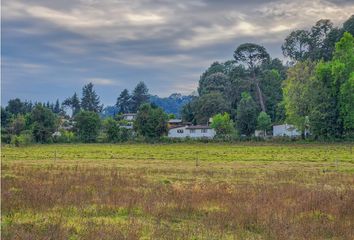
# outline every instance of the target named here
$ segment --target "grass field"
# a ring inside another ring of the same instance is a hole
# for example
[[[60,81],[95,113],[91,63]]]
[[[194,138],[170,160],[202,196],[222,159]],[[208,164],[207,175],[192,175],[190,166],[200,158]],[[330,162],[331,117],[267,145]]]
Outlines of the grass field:
[[[218,239],[354,239],[354,147],[349,144],[266,144],[259,143],[229,144],[194,144],[183,144],[150,145],[144,144],[110,145],[39,145],[19,148],[9,147],[2,147],[2,220],[1,225],[2,239]]]

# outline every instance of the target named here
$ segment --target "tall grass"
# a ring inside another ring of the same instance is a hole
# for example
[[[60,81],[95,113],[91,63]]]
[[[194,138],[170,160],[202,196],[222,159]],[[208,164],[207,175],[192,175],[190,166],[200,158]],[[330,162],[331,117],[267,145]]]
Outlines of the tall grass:
[[[300,168],[266,172],[259,177],[250,172],[221,170],[225,178],[215,180],[215,176],[220,174],[220,170],[204,168],[187,169],[182,173],[172,167],[166,169],[152,168],[125,168],[113,166],[89,166],[67,165],[30,166],[20,163],[3,165],[2,186],[2,239],[354,239],[354,179],[352,174],[333,172],[304,171]]]

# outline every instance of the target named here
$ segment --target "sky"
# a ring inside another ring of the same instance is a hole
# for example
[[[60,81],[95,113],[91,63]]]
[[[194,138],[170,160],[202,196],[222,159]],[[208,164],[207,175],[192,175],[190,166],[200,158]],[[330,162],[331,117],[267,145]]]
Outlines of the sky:
[[[62,100],[76,92],[80,95],[83,85],[92,82],[103,103],[112,106],[120,92],[125,88],[131,91],[139,81],[144,81],[152,94],[164,97],[174,93],[189,94],[196,90],[200,76],[212,62],[232,59],[233,52],[241,43],[250,42],[265,46],[272,57],[282,58],[281,45],[284,39],[292,30],[310,28],[319,19],[330,19],[338,27],[354,13],[354,0],[284,0],[278,1],[246,0],[76,0],[2,0],[1,13],[2,17],[1,36],[1,99],[4,106],[9,99],[18,97],[23,100],[48,101]]]

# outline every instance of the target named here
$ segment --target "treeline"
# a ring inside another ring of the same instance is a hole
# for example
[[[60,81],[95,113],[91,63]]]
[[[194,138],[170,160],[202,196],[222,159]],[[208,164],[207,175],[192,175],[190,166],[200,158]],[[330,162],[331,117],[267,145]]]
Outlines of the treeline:
[[[273,124],[289,123],[294,125],[303,133],[303,137],[309,137],[314,139],[353,138],[354,128],[354,15],[339,28],[334,27],[330,20],[319,20],[310,30],[295,30],[287,36],[282,46],[283,54],[291,60],[285,65],[277,58],[271,58],[264,47],[251,43],[242,44],[234,50],[233,59],[222,63],[214,62],[200,77],[198,89],[199,96],[193,97],[191,101],[184,106],[181,112],[183,120],[195,124],[206,124],[213,118],[212,127],[216,129],[217,136],[227,139],[253,135],[256,129],[267,132]],[[18,99],[11,99],[5,108],[1,106],[1,123],[2,143],[10,143],[18,145],[34,142],[46,143],[51,142],[119,142],[134,140],[157,139],[167,134],[167,120],[175,116],[169,116],[160,108],[153,104],[145,84],[141,82],[130,92],[125,88],[117,97],[114,117],[104,119],[100,117],[103,107],[92,83],[85,85],[82,90],[81,99],[76,92],[62,102],[48,103],[22,101]],[[123,118],[122,113],[137,113],[133,126]],[[71,117],[66,113],[69,109]]]
[[[140,81],[130,95],[126,89],[118,96],[116,106],[118,110],[114,118],[113,117],[102,119],[100,116],[103,107],[92,83],[85,85],[82,90],[82,96],[80,99],[76,93],[66,99],[60,104],[58,99],[55,104],[38,102],[22,101],[18,98],[10,100],[5,108],[1,106],[1,123],[2,143],[11,143],[15,145],[23,145],[35,142],[39,143],[62,142],[66,143],[75,142],[115,142],[132,140],[138,137],[135,132],[147,137],[158,137],[167,132],[167,121],[168,115],[154,105],[148,103],[149,97],[148,89],[144,83]],[[136,112],[141,107],[135,123],[134,130],[130,128],[129,123],[121,117],[123,113]],[[154,124],[156,119],[163,121],[158,123],[161,127],[145,128],[149,125],[144,123],[146,117],[149,117],[145,122]],[[67,110],[70,110],[71,116],[67,115]],[[139,119],[143,120],[140,124]]]
[[[295,30],[287,36],[282,47],[283,54],[291,60],[286,66],[278,58],[272,59],[264,47],[250,43],[243,44],[236,48],[233,55],[233,59],[223,63],[215,62],[200,76],[198,91],[199,96],[184,107],[182,113],[184,120],[199,124],[206,124],[208,119],[216,114],[226,112],[235,123],[236,129],[239,135],[252,135],[256,129],[263,129],[265,124],[259,124],[260,119],[270,122],[265,129],[269,129],[272,124],[286,123],[293,124],[305,135],[309,135],[313,138],[333,138],[352,137],[354,129],[354,22],[354,15],[345,22],[341,28],[334,27],[330,20],[319,20],[310,30]]]

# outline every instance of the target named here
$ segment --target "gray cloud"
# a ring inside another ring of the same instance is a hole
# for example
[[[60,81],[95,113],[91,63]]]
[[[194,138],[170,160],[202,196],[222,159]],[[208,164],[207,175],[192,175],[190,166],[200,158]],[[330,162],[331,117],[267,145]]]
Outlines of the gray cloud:
[[[142,0],[136,1],[120,0],[67,0],[57,1],[35,0],[8,0],[3,2],[3,55],[7,58],[34,66],[44,64],[50,67],[29,73],[25,65],[16,65],[18,74],[14,74],[14,69],[3,65],[3,81],[18,86],[3,93],[3,97],[5,101],[22,93],[21,86],[29,79],[47,92],[51,91],[50,86],[60,86],[62,93],[56,90],[49,94],[27,91],[27,98],[63,98],[71,94],[73,90],[80,91],[82,83],[89,79],[94,80],[102,95],[101,99],[107,104],[112,104],[121,88],[132,88],[137,81],[145,80],[152,93],[164,96],[174,92],[190,93],[195,89],[200,75],[214,60],[223,61],[232,58],[232,51],[243,42],[255,42],[265,45],[273,57],[281,57],[280,46],[286,35],[292,30],[298,28],[308,28],[321,18],[329,18],[338,26],[354,12],[354,5],[353,1],[329,0],[300,1],[224,0],[219,1],[205,0],[177,1],[173,0]],[[49,83],[43,87],[44,80]]]

